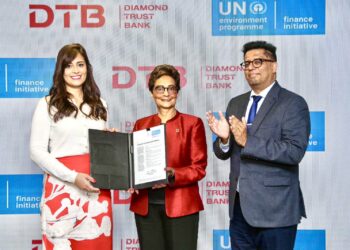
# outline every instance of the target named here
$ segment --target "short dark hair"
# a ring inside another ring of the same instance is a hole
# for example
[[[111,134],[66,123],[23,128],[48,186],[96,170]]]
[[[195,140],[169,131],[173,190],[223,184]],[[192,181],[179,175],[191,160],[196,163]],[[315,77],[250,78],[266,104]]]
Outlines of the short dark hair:
[[[149,91],[152,92],[156,81],[157,80],[163,76],[169,76],[174,79],[177,90],[178,92],[180,89],[180,75],[178,71],[174,66],[166,64],[162,64],[155,67],[151,73],[150,76],[148,83]]]
[[[276,52],[277,48],[272,44],[265,41],[251,41],[253,42],[249,42],[243,45],[242,51],[244,55],[249,51],[255,49],[264,49],[267,56],[274,60],[275,61],[277,61],[277,57]]]

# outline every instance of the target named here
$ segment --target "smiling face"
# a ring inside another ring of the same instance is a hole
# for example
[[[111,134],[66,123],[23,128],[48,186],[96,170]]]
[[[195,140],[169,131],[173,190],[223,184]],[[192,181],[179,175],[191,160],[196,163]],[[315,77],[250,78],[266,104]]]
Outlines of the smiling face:
[[[256,68],[250,63],[248,67],[244,71],[246,79],[251,88],[257,93],[261,92],[263,90],[273,83],[276,79],[277,64],[276,62],[264,61],[260,67]],[[244,61],[252,61],[255,59],[263,59],[272,60],[265,51],[265,49],[253,49],[248,51],[247,51],[244,57]]]
[[[175,80],[171,77],[167,75],[164,75],[156,80],[154,84],[154,87],[152,91],[152,96],[157,106],[158,110],[166,110],[175,109],[176,102],[178,94],[178,92],[169,91],[169,87],[172,89],[170,86],[176,86]],[[159,91],[155,90],[159,88],[159,86],[163,86],[165,88],[163,93],[159,93],[162,91]]]
[[[63,78],[65,82],[68,93],[70,89],[81,89],[86,80],[87,76],[87,66],[83,56],[79,53],[77,55],[71,63],[67,65],[68,66],[64,69]]]

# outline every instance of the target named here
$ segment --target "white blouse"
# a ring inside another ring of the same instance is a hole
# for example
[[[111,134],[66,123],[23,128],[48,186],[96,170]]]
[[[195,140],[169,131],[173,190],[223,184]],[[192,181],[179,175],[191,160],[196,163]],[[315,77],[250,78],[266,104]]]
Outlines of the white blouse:
[[[44,172],[48,173],[64,181],[74,183],[77,173],[74,171],[69,169],[55,158],[68,156],[85,154],[89,152],[88,135],[88,128],[104,130],[108,123],[102,119],[96,120],[88,118],[79,110],[77,117],[74,119],[74,113],[69,117],[65,117],[56,122],[53,121],[53,117],[48,113],[48,106],[45,97],[40,99],[35,110],[32,121],[30,144],[30,152],[31,158],[38,166],[42,168]],[[89,113],[90,109],[90,105],[84,104],[83,108],[82,108],[85,113]],[[103,105],[106,107],[106,102],[102,100]]]

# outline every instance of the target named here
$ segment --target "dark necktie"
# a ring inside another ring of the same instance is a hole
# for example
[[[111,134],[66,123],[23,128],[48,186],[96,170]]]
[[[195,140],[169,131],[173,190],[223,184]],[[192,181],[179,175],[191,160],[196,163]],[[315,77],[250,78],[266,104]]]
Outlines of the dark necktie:
[[[249,112],[247,123],[249,125],[251,125],[253,122],[255,118],[257,111],[258,102],[261,100],[262,96],[257,96],[253,95],[252,98],[253,96],[253,102]]]

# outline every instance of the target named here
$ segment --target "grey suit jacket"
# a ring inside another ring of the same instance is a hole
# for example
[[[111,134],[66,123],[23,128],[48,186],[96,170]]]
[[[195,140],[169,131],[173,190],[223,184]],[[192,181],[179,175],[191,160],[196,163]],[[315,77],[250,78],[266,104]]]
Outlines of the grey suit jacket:
[[[304,202],[299,182],[299,164],[303,157],[307,148],[310,131],[310,117],[307,104],[302,97],[283,88],[276,82],[267,95],[255,118],[248,132],[247,142],[244,148],[237,146],[231,133],[229,152],[223,152],[219,145],[219,137],[214,143],[214,152],[219,159],[225,160],[229,158],[231,163],[230,176],[229,211],[231,219],[233,216],[233,208],[238,178],[239,176],[239,189],[241,208],[246,221],[253,227],[281,227],[299,224],[302,216],[306,217]],[[250,97],[250,91],[230,100],[226,112],[226,117],[233,115],[240,119],[245,113]]]

